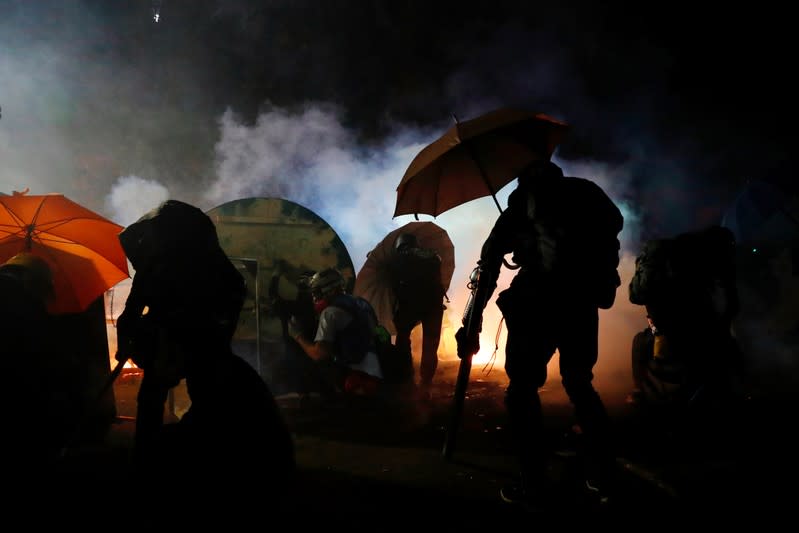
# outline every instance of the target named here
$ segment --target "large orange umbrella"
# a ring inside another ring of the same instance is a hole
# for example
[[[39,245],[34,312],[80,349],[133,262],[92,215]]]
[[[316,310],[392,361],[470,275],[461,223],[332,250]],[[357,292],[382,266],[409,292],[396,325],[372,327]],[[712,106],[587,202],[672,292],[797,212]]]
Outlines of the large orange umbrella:
[[[0,264],[21,252],[28,252],[40,257],[49,264],[53,275],[55,296],[48,309],[53,313],[74,313],[83,311],[107,290],[129,276],[127,259],[118,238],[123,227],[72,201],[61,194],[30,195],[16,193],[10,196],[0,196]]]

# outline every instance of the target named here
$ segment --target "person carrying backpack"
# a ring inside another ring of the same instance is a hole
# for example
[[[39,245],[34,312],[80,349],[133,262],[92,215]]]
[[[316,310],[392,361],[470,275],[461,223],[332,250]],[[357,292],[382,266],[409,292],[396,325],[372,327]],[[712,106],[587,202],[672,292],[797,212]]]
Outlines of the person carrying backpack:
[[[389,268],[395,302],[393,313],[393,321],[396,328],[396,348],[411,359],[411,333],[418,324],[422,326],[422,349],[419,367],[419,388],[423,398],[429,398],[431,385],[438,366],[438,349],[440,341],[444,308],[445,289],[441,280],[441,258],[435,250],[420,247],[416,236],[410,233],[401,233],[394,242],[394,252]]]
[[[504,398],[511,432],[520,467],[520,482],[503,487],[500,495],[505,502],[521,504],[530,510],[540,509],[552,493],[547,472],[549,451],[546,446],[539,393],[547,378],[547,365],[557,349],[562,383],[573,406],[585,445],[586,490],[605,502],[615,482],[615,458],[611,444],[610,420],[602,400],[593,386],[593,369],[598,357],[599,309],[608,309],[613,305],[620,280],[618,273],[619,249],[618,233],[622,230],[623,217],[619,209],[601,188],[592,181],[576,177],[564,177],[558,165],[546,160],[533,164],[519,174],[517,187],[509,196],[507,209],[501,214],[483,245],[478,263],[474,313],[479,317],[494,290],[506,254],[513,253],[512,261],[520,267],[509,288],[499,293],[496,303],[503,315],[507,329],[505,368],[509,381]],[[456,334],[460,358],[479,351],[479,339],[465,325]]]
[[[653,324],[668,342],[668,352],[657,357],[653,356],[643,370],[644,399],[651,404],[665,407],[670,411],[682,412],[702,422],[708,413],[721,414],[740,401],[740,387],[745,378],[744,356],[732,330],[732,323],[740,308],[736,279],[735,244],[733,232],[720,226],[714,225],[668,238],[652,239],[646,242],[636,258],[636,269],[629,286],[629,302],[644,307]]]
[[[324,393],[342,392],[366,395],[374,395],[384,376],[378,356],[375,329],[378,325],[375,313],[368,301],[345,292],[346,283],[342,274],[335,268],[328,268],[313,274],[309,283],[315,310],[318,315],[318,325],[313,339],[307,338],[302,332],[296,320],[289,320],[289,334],[308,357],[316,362]]]

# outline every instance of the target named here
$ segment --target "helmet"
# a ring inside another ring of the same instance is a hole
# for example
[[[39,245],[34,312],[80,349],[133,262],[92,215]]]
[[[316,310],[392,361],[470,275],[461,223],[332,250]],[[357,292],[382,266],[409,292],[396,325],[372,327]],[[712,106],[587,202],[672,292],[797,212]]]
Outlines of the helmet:
[[[412,234],[408,233],[401,233],[396,239],[394,245],[395,250],[400,251],[409,248],[414,248],[418,247],[418,242],[416,236]]]
[[[320,299],[325,298],[335,293],[344,289],[346,283],[342,274],[336,268],[328,268],[315,273],[310,279],[309,286],[312,294],[315,299]]]

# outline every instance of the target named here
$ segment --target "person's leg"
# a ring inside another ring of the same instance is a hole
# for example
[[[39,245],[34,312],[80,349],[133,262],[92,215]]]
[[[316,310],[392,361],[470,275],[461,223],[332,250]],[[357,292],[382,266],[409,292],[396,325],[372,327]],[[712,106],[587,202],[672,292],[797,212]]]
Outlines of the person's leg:
[[[443,305],[434,305],[425,315],[422,319],[423,336],[421,360],[420,363],[420,385],[424,388],[429,388],[432,382],[436,372],[438,364],[438,348],[440,343],[441,331],[443,316]]]
[[[545,489],[547,481],[546,472],[548,452],[544,442],[542,427],[542,410],[538,389],[545,383],[547,375],[547,364],[555,350],[554,340],[547,334],[550,330],[543,314],[539,313],[528,318],[521,316],[506,316],[507,336],[505,369],[509,379],[504,400],[509,419],[509,426],[519,461],[523,492],[533,496]],[[541,335],[531,336],[532,327]]]
[[[560,361],[560,371],[564,388],[574,408],[576,417],[582,433],[585,445],[586,474],[590,479],[607,485],[611,485],[615,466],[615,460],[611,443],[610,420],[603,401],[593,386],[593,369],[598,357],[598,313],[596,308],[590,305],[584,306],[572,306],[560,313],[560,323],[558,328]]]
[[[138,461],[142,460],[152,453],[159,437],[164,421],[164,409],[170,387],[151,372],[145,370],[142,378],[137,396],[137,406],[134,441],[134,458]]]
[[[413,330],[418,323],[418,319],[401,310],[394,316],[394,323],[396,330],[395,346],[397,352],[405,358],[412,360],[411,334]]]

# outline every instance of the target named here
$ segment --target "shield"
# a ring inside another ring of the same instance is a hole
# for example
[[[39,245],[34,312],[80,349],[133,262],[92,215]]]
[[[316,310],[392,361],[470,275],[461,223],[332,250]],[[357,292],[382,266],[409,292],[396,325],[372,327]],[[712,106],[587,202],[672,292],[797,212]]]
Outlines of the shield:
[[[50,267],[53,277],[55,296],[49,307],[50,312],[56,314],[83,312],[99,297],[116,284],[129,276],[127,259],[118,239],[122,227],[59,194],[33,195],[16,194],[9,196],[0,196],[0,264],[21,252],[29,252],[44,259]]]
[[[445,290],[449,289],[455,266],[454,246],[448,234],[444,229],[432,222],[421,221],[408,223],[390,232],[367,254],[367,258],[356,277],[353,294],[363,297],[372,303],[380,322],[392,335],[396,335],[393,319],[394,297],[388,272],[388,264],[394,251],[394,243],[399,234],[408,233],[415,235],[420,247],[436,250],[442,261],[441,276]]]
[[[557,145],[561,143],[568,128],[567,124],[544,114],[512,109],[500,109],[464,122],[458,122],[441,137],[420,151],[410,164],[397,188],[397,198],[394,217],[409,214],[427,214],[435,217],[447,210],[475,199],[491,195],[500,210],[495,194],[531,163],[538,160],[549,160]]]
[[[354,282],[355,270],[347,248],[332,226],[312,210],[286,199],[250,197],[227,202],[206,212],[216,228],[220,245],[224,251],[239,268],[247,281],[249,291],[234,339],[235,350],[276,386],[281,387],[285,385],[276,374],[276,366],[286,350],[287,325],[290,314],[301,315],[302,311],[294,312],[296,307],[303,307],[304,300],[303,281],[308,274],[330,267],[338,268],[347,282],[346,290],[350,292]]]

